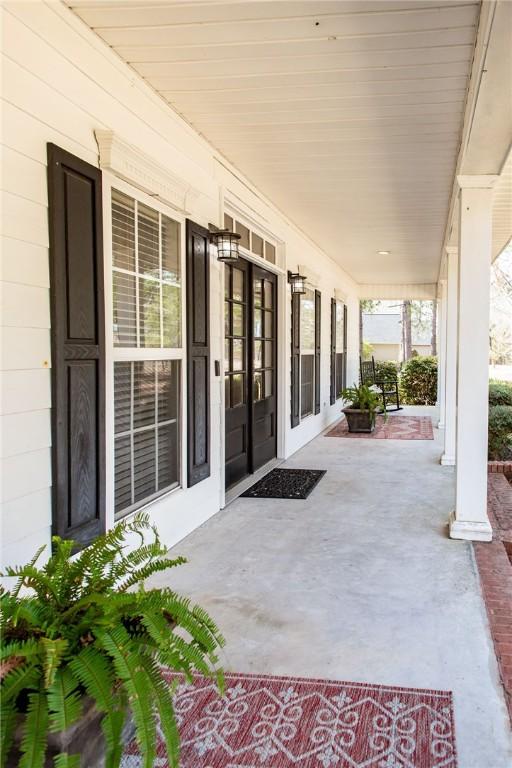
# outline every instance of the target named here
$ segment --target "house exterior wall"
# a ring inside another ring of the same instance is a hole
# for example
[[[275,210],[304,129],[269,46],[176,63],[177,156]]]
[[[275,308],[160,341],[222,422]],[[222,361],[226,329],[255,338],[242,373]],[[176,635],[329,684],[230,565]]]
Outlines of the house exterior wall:
[[[225,197],[233,198],[283,244],[284,264],[279,276],[281,401],[279,455],[286,458],[338,417],[340,404],[329,406],[329,364],[330,301],[335,289],[345,295],[348,308],[348,382],[356,380],[358,369],[358,286],[246,180],[231,170],[226,162],[127,67],[87,27],[60,3],[6,3],[2,5],[3,41],[3,124],[2,147],[3,179],[3,253],[2,470],[2,565],[25,562],[41,544],[49,544],[51,529],[51,382],[46,145],[50,141],[97,167],[99,162],[94,130],[110,130],[151,157],[170,172],[192,185],[200,193],[189,208],[189,217],[205,227],[210,222],[221,224]],[[171,546],[217,511],[223,505],[223,378],[213,376],[213,361],[223,359],[223,266],[211,260],[211,476],[190,489],[180,489],[152,503],[149,510],[165,541]],[[290,294],[286,282],[286,268],[296,269],[298,263],[307,265],[319,276],[316,287],[322,292],[321,412],[290,430]]]
[[[373,357],[377,361],[394,361],[401,362],[403,357],[402,354],[401,344],[382,344],[373,342],[371,344]],[[427,356],[431,355],[431,349],[430,345],[416,345],[412,344],[412,350],[418,353],[419,356]]]
[[[401,359],[401,344],[385,344],[371,343],[373,357],[377,361],[395,361],[399,362]]]

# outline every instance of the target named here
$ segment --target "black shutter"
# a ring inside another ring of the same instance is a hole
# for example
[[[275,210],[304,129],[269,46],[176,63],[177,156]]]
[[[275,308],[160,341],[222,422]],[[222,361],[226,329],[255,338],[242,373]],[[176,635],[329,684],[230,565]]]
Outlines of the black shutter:
[[[342,388],[347,388],[347,306],[348,305],[344,304],[343,313],[344,320],[343,325],[344,332],[343,345],[343,379]]]
[[[321,396],[320,385],[321,371],[320,364],[321,342],[321,292],[315,289],[315,402],[314,413],[316,414],[320,413],[321,407]]]
[[[105,332],[103,275],[102,208],[102,186],[101,171],[52,144],[48,144],[48,172],[51,308],[52,376],[53,533],[77,541],[80,546],[85,546],[105,530]]]
[[[186,273],[187,295],[186,313],[187,333],[187,357],[188,421],[187,425],[188,447],[188,486],[192,486],[210,476],[210,348],[209,275],[209,234],[207,229],[187,219],[186,226]]]
[[[331,331],[330,354],[330,405],[334,404],[336,401],[336,300],[331,298]]]
[[[300,294],[292,293],[291,298],[291,426],[292,428],[298,425],[300,420]]]

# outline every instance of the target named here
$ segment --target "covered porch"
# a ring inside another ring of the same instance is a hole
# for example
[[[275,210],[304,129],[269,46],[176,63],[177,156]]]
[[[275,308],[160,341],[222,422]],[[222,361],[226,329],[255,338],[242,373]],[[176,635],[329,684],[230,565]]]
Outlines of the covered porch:
[[[487,506],[487,456],[490,265],[512,239],[512,1],[493,0],[303,0],[202,2],[85,0],[13,2],[0,8],[4,32],[3,196],[2,567],[26,562],[56,534],[85,548],[143,509],[167,548],[190,559],[187,566],[153,580],[189,595],[212,614],[228,640],[221,662],[227,670],[453,692],[459,768],[509,768],[512,738],[472,542],[491,546],[493,532]],[[438,394],[435,408],[408,407],[390,419],[424,414],[432,420],[434,439],[343,439],[324,435],[339,421],[344,388],[359,380],[359,301],[386,298],[436,301],[438,321]],[[247,499],[238,494],[272,466],[327,471],[307,500]],[[420,768],[455,767],[455,756],[435,755],[424,746]],[[391,752],[371,768],[410,768]],[[511,622],[505,626],[507,663],[512,675]],[[330,752],[321,768],[340,768]],[[231,246],[224,261],[220,229]],[[509,612],[511,596],[504,588],[501,602]]]

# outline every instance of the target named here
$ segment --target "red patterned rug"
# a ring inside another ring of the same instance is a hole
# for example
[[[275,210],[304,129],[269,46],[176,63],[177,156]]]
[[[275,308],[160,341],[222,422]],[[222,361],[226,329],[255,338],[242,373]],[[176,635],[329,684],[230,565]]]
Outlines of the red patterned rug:
[[[434,438],[431,418],[428,416],[390,416],[385,423],[383,416],[377,416],[376,425],[375,430],[371,433],[349,433],[346,418],[339,422],[334,428],[327,432],[325,436],[330,437],[378,439],[417,440],[433,440]]]
[[[192,684],[179,684],[175,698],[175,710],[181,734],[181,753],[180,768],[364,768],[455,768],[457,764],[454,731],[452,697],[451,692],[391,687],[310,679],[234,674],[226,674],[226,689],[224,697],[220,698],[213,682],[199,678]],[[140,768],[143,763],[133,741],[123,757],[122,768]],[[168,768],[161,738],[154,768]]]

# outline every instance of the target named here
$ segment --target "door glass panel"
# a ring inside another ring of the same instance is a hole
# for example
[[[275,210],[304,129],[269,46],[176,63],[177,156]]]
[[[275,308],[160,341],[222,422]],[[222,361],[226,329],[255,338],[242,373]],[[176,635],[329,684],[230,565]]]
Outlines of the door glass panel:
[[[225,276],[224,281],[225,297],[228,298],[230,297],[231,285],[231,269],[229,265],[225,265]]]
[[[264,367],[272,367],[273,363],[273,342],[265,342],[264,349],[264,356],[265,354],[264,363]]]
[[[255,340],[253,344],[253,365],[255,369],[263,368],[262,351],[262,341]]]
[[[233,336],[244,336],[244,309],[243,305],[233,304]]]
[[[243,370],[244,366],[244,354],[243,356],[244,348],[244,344],[243,340],[239,339],[233,339],[232,343],[233,347],[233,370]]]
[[[273,372],[268,370],[265,373],[265,398],[270,397],[273,393]]]
[[[225,376],[225,405],[226,409],[231,407],[230,396],[230,376]]]
[[[225,323],[225,335],[230,335],[230,307],[229,303],[226,302],[224,307]]]
[[[232,299],[239,301],[244,301],[244,273],[239,269],[233,267],[232,272]]]
[[[266,338],[272,338],[273,334],[273,312],[265,312],[265,334],[264,334]]]
[[[272,287],[273,287],[271,282],[265,279],[264,284],[264,302],[265,308],[269,309],[273,309],[273,294]]]
[[[259,279],[255,279],[253,282],[253,287],[254,307],[262,307],[262,281]]]
[[[263,335],[263,314],[264,316],[263,310],[259,309],[254,309],[254,336],[257,338],[261,338]]]
[[[244,381],[245,377],[244,374],[235,374],[231,376],[231,407],[235,407],[244,403]]]
[[[258,401],[263,399],[263,380],[261,371],[256,371],[253,375],[253,397],[254,401]]]
[[[231,370],[230,365],[230,343],[229,339],[225,339],[224,354],[224,366],[226,371],[227,371]]]
[[[257,339],[262,337],[262,310],[256,309],[254,311],[254,335]]]

